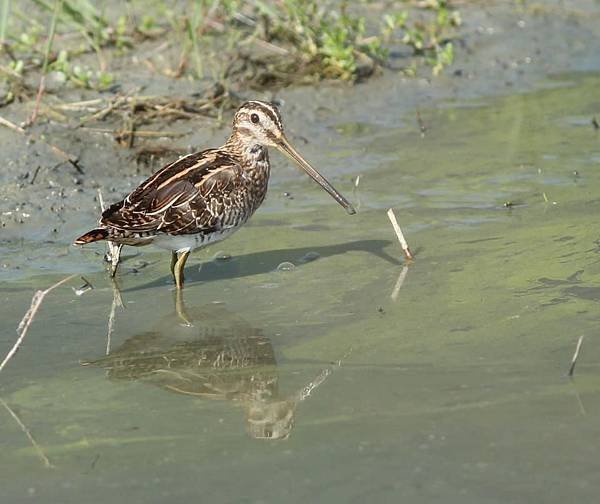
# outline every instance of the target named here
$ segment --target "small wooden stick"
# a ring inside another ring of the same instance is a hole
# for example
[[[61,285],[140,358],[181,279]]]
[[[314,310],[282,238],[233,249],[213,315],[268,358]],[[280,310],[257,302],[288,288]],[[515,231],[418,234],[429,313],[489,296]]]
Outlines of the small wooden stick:
[[[101,208],[101,212],[104,212],[106,208],[105,205],[105,203],[103,199],[102,193],[100,189],[97,190],[99,203]]]
[[[407,260],[413,260],[413,255],[411,252],[393,211],[394,210],[390,208],[387,213],[388,217],[390,220],[395,231],[402,248],[404,254]]]
[[[120,257],[122,249],[122,245],[115,244],[115,243],[107,239],[107,251],[104,257],[105,261],[109,263],[111,270],[111,277],[115,277],[117,269],[120,262]],[[103,214],[106,208],[101,191],[102,190],[98,189],[98,199],[101,207],[101,211]]]
[[[36,96],[34,108],[31,116],[27,122],[27,126],[33,125],[37,119],[39,112],[42,97],[45,90],[45,83],[46,75],[42,74]]]
[[[0,365],[0,371],[2,371],[5,366],[18,350],[21,345],[23,340],[26,335],[33,320],[45,296],[54,289],[78,275],[73,274],[56,283],[47,289],[42,291],[38,290],[34,295],[31,302],[31,306],[22,319],[17,329],[19,336],[17,340]]]
[[[568,375],[569,377],[573,377],[575,368],[579,354],[582,343],[584,337],[585,336],[581,335],[578,340],[574,354],[572,360]]]
[[[24,129],[20,127],[6,119],[0,116],[0,125],[2,125],[11,129],[21,134],[26,135],[27,133]]]
[[[158,131],[140,130],[135,131],[135,135],[139,137],[154,138],[162,138],[160,137],[169,138],[173,138],[185,136],[192,133],[192,131],[182,132]],[[96,133],[107,133],[114,134],[116,130],[107,128],[98,128],[88,127],[82,126],[80,129]]]

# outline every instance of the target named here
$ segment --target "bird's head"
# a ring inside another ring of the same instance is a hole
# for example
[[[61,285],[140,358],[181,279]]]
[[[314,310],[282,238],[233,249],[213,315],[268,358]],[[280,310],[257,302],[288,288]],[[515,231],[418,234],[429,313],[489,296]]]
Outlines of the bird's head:
[[[243,144],[248,145],[261,145],[265,147],[275,147],[291,159],[301,168],[351,214],[355,214],[355,209],[327,180],[302,157],[290,143],[286,137],[280,113],[278,109],[274,104],[261,101],[247,101],[237,111],[233,120],[233,137]]]
[[[284,135],[284,130],[280,113],[277,107],[273,104],[261,101],[248,101],[239,108],[234,116],[233,125],[234,132],[246,142],[258,144],[268,147],[276,147],[278,143]]]

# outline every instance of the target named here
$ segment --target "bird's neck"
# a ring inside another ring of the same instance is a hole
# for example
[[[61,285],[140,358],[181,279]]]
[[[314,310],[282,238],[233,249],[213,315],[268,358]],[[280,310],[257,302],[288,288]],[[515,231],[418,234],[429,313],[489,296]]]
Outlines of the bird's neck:
[[[229,138],[223,147],[229,154],[236,157],[245,174],[244,178],[248,184],[250,192],[252,195],[252,209],[250,215],[258,208],[263,201],[266,195],[270,173],[270,166],[267,148],[257,142],[255,138],[234,131]]]
[[[259,145],[254,137],[249,135],[244,134],[234,129],[224,146],[227,150],[236,154],[244,158],[248,153],[250,151],[257,148]]]
[[[247,135],[242,134],[235,130],[224,145],[224,149],[238,157],[242,165],[248,168],[252,168],[256,167],[256,163],[264,161],[268,162],[268,152],[266,147],[257,142],[255,138]]]

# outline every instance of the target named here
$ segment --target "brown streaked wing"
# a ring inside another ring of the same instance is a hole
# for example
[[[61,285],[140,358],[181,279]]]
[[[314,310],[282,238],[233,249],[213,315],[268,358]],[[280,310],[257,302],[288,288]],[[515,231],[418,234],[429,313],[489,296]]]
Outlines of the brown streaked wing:
[[[194,155],[167,166],[138,187],[125,200],[113,205],[103,213],[101,224],[130,232],[161,232],[171,234],[189,234],[203,232],[210,232],[221,227],[221,215],[215,214],[215,208],[222,208],[225,200],[238,188],[243,187],[243,170],[235,159],[217,150],[200,152],[208,156],[204,157]]]
[[[199,195],[199,192],[195,185],[184,179],[179,179],[157,189],[152,195],[152,199],[149,204],[142,208],[138,207],[133,211],[136,213],[143,213],[149,216],[161,214],[165,212],[172,206],[182,206],[184,205]]]
[[[143,199],[149,192],[153,192],[157,188],[173,177],[185,172],[192,167],[201,172],[205,169],[210,168],[210,165],[214,162],[216,149],[209,149],[207,150],[185,156],[167,165],[155,173],[143,182],[125,198],[126,203],[133,204]]]
[[[200,194],[194,185],[185,180],[178,180],[173,183],[152,191],[146,191],[139,200],[135,200],[128,204],[127,199],[118,204],[112,206],[102,214],[101,224],[118,229],[137,232],[144,232],[156,230],[160,226],[164,213],[173,205],[181,200],[188,201]]]
[[[240,182],[243,172],[238,164],[228,165],[222,165],[209,173],[195,185],[199,195],[184,203],[185,198],[181,198],[164,212],[161,223],[158,230],[171,235],[192,234],[200,232],[213,232],[227,226],[227,217],[224,213],[227,200],[232,200],[232,196],[236,190],[243,190]]]

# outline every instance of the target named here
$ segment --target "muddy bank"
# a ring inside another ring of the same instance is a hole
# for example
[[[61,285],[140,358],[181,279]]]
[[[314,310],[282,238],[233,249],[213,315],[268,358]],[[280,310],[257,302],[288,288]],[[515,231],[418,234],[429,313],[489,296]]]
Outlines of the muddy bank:
[[[354,149],[344,140],[349,134],[367,139],[372,128],[403,128],[408,135],[437,126],[429,120],[428,109],[473,99],[524,92],[535,87],[553,85],[547,76],[599,70],[600,34],[597,29],[600,18],[600,6],[590,0],[577,0],[566,5],[558,1],[516,7],[513,2],[476,3],[461,5],[462,27],[456,46],[455,63],[437,78],[407,78],[393,69],[384,69],[376,76],[358,85],[324,83],[314,86],[292,87],[273,92],[240,91],[234,99],[263,98],[280,100],[290,136],[304,153],[346,192],[350,190],[352,177],[382,163],[382,157],[366,152],[363,147]],[[54,270],[89,268],[89,259],[69,247],[72,237],[95,224],[99,211],[97,191],[100,187],[107,201],[117,200],[165,162],[181,154],[209,146],[220,145],[228,133],[228,113],[221,119],[214,117],[155,120],[144,129],[169,133],[167,138],[137,136],[132,142],[114,135],[123,125],[110,117],[85,123],[85,127],[72,128],[68,122],[39,120],[30,131],[76,157],[80,170],[59,157],[42,141],[33,141],[7,128],[0,129],[5,161],[0,169],[0,213],[2,276],[6,279],[32,274],[52,259]],[[210,84],[158,76],[149,69],[137,66],[135,75],[127,74],[123,64],[117,74],[118,86],[103,92],[65,90],[59,97],[68,102],[99,99],[108,100],[143,87],[146,95],[197,96],[209,92]],[[301,181],[300,175],[283,167],[286,162],[276,157],[269,200],[262,212],[284,207],[298,210],[311,205],[311,195],[298,193],[292,201],[282,194]],[[17,124],[25,120],[32,110],[32,104],[15,102],[2,109],[2,115]],[[400,66],[404,55],[398,53],[396,64],[392,51],[391,67]],[[135,51],[130,58],[140,57]],[[418,109],[421,122],[415,117]]]

